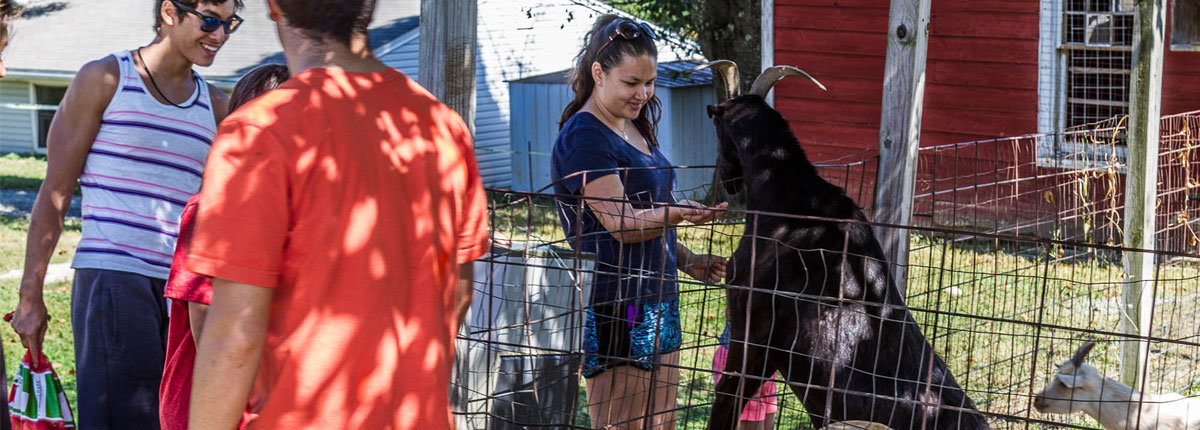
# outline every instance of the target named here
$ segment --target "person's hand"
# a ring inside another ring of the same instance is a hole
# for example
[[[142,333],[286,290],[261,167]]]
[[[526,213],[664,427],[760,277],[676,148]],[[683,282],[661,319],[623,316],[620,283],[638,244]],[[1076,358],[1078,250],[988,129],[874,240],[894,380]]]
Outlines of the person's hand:
[[[689,200],[681,200],[676,204],[688,206],[689,207],[680,209],[681,217],[685,220],[695,224],[701,224],[706,223],[715,218],[718,212],[728,208],[728,203],[724,202],[712,207],[708,207],[700,203]]]
[[[698,254],[690,257],[687,265],[679,269],[685,273],[694,278],[703,282],[716,283],[722,283],[726,275],[727,259],[716,255],[706,254]]]
[[[31,364],[35,366],[39,365],[44,337],[47,330],[48,314],[43,300],[21,297],[13,314],[12,327],[20,336],[23,346],[29,350],[33,361]]]

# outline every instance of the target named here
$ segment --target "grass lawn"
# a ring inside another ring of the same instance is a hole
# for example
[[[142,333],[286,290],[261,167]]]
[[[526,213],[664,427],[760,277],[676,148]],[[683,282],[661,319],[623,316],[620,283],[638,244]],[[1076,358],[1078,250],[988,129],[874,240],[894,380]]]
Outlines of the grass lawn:
[[[73,405],[75,397],[74,359],[70,313],[71,281],[67,280],[45,285],[44,296],[51,320],[44,344],[44,353],[51,359]],[[0,216],[0,274],[23,268],[25,244],[29,223],[26,218]],[[80,237],[80,225],[78,221],[67,221],[61,238],[52,258],[52,263],[69,262],[73,255],[73,251]],[[0,330],[6,359],[5,368],[10,379],[24,350],[16,333],[6,323]],[[0,313],[6,313],[16,308],[20,280],[19,276],[0,280]]]
[[[1056,364],[1066,359],[1085,338],[1101,342],[1089,361],[1110,375],[1116,375],[1120,346],[1119,338],[1108,333],[1120,332],[1118,315],[1123,275],[1118,259],[1090,254],[1087,249],[1029,249],[1010,244],[986,242],[951,242],[931,236],[912,236],[907,297],[914,316],[931,342],[978,406],[988,412],[1099,427],[1088,418],[1047,416],[1028,412],[1029,396],[1041,388]],[[697,429],[706,427],[714,391],[710,367],[717,336],[724,328],[724,291],[719,287],[697,283],[680,273],[683,342],[678,400],[680,429]],[[1186,263],[1160,264],[1153,315],[1156,338],[1185,340],[1197,336],[1196,302],[1200,295],[1200,270]],[[492,192],[492,226],[498,236],[513,240],[565,245],[553,201],[546,199],[523,200]],[[1200,356],[1200,348],[1152,341],[1147,379],[1150,391],[1200,392],[1200,374],[1191,358]],[[73,403],[75,394],[74,362],[69,315],[70,281],[46,285],[46,299],[52,319],[46,341],[46,348]],[[678,228],[680,240],[695,252],[730,255],[742,230],[736,214],[713,224]],[[44,168],[44,157],[0,156],[0,188],[36,188]],[[22,267],[27,218],[0,217],[0,274]],[[787,387],[780,386],[778,428],[809,428],[807,416]],[[68,222],[52,262],[69,261],[80,234],[78,222]],[[0,279],[0,312],[15,308],[19,278]],[[5,328],[3,338],[9,375],[23,350],[15,333]],[[1022,423],[1002,420],[993,422],[998,428],[1021,427]],[[578,423],[586,426],[586,412],[579,410]]]
[[[992,420],[996,428],[1024,427],[1022,417],[1099,428],[1096,422],[1079,414],[1069,417],[1038,414],[1030,410],[1031,395],[1042,389],[1049,376],[1087,338],[1100,343],[1088,361],[1112,377],[1118,373],[1120,349],[1118,306],[1124,284],[1120,261],[1082,247],[1071,249],[1040,249],[1028,244],[952,241],[914,234],[911,245],[907,300],[915,319],[962,386],[983,411],[1011,416]],[[680,304],[684,338],[678,398],[680,429],[705,429],[715,391],[710,369],[717,336],[724,328],[724,293],[720,288],[696,283],[680,272]],[[1159,265],[1153,336],[1184,341],[1197,334],[1195,302],[1200,296],[1200,269],[1186,264]],[[547,199],[523,200],[493,193],[493,228],[501,235],[516,241],[564,244],[553,202]],[[1195,361],[1196,348],[1161,342],[1151,342],[1147,391],[1197,392],[1200,378]],[[736,216],[715,225],[679,227],[679,237],[692,251],[729,256],[742,230]],[[802,407],[786,387],[780,386],[781,413],[777,416],[777,429],[811,428]],[[587,426],[586,412],[577,410],[577,424]]]
[[[9,153],[0,156],[0,189],[14,189],[37,190],[45,176],[47,162],[45,155],[24,155],[13,153]]]
[[[69,280],[45,285],[44,296],[51,319],[44,346],[44,353],[51,359],[70,400],[75,404],[75,380],[74,359],[70,313],[71,282]],[[17,189],[36,190],[44,177],[46,161],[44,156],[7,154],[0,157],[0,189]],[[0,216],[0,274],[22,270],[24,263],[25,244],[29,225],[28,218]],[[79,221],[66,220],[62,234],[52,257],[51,264],[70,262],[81,234]],[[9,379],[25,351],[16,333],[6,323],[0,329],[5,355],[5,369]],[[20,280],[19,275],[11,278],[0,279],[0,315],[16,308]]]

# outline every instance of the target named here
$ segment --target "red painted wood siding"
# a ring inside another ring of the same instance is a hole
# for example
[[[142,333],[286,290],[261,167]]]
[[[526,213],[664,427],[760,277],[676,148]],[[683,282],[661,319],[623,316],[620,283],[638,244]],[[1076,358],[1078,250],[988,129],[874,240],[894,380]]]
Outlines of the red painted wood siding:
[[[1180,51],[1172,51],[1168,49],[1164,56],[1164,78],[1162,96],[1162,113],[1166,115],[1196,110],[1200,110],[1200,52]],[[1169,43],[1171,31],[1170,24],[1171,20],[1169,16],[1167,22],[1168,26],[1166,39]],[[1173,6],[1174,1],[1168,2]]]
[[[926,146],[1037,133],[1037,105],[1039,0],[950,0],[933,2],[926,74],[927,78],[921,144]],[[825,160],[877,147],[886,45],[885,33],[890,0],[777,0],[775,6],[775,62],[804,68],[830,88],[825,94],[800,79],[781,82],[776,91],[776,107],[787,117],[813,160]],[[1164,115],[1200,109],[1200,52],[1166,52],[1162,111]]]
[[[932,2],[921,141],[923,147],[1037,133],[1039,0],[948,0]],[[812,160],[860,160],[877,151],[886,45],[885,33],[890,0],[775,0],[775,63],[802,67],[823,82],[830,91],[822,92],[803,80],[785,80],[776,87],[776,107],[787,118]],[[1200,52],[1169,51],[1165,54],[1162,113],[1166,115],[1200,109]],[[843,186],[869,190],[856,198],[863,206],[871,205],[875,165],[868,166],[871,171],[856,176],[870,182],[857,185],[852,177]],[[956,168],[977,171],[996,161],[985,156],[960,155]],[[1033,147],[1013,159],[1003,160],[1003,165],[1035,167]],[[1038,196],[1022,196],[1035,204]]]
[[[1032,133],[1037,129],[1038,0],[953,0],[932,2],[922,140],[922,146],[934,145]],[[776,91],[776,106],[787,117],[814,161],[876,148],[878,135],[889,0],[777,0],[775,6],[775,63],[795,65],[806,70],[826,84],[830,91],[824,94],[801,81],[783,81]]]

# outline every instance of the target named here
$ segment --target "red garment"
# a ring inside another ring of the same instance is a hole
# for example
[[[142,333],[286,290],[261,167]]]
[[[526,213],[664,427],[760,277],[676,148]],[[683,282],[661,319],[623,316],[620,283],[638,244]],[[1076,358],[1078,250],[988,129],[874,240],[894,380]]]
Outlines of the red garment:
[[[197,195],[189,199],[181,215],[180,230],[168,280],[163,295],[171,300],[169,317],[167,346],[163,377],[160,387],[159,402],[160,425],[163,430],[186,430],[188,426],[190,397],[192,386],[194,361],[196,356],[196,344],[192,335],[188,302],[209,304],[212,296],[212,279],[184,269],[194,227],[194,217],[199,199]],[[243,427],[251,416],[246,413],[239,428]]]
[[[253,392],[261,402],[251,429],[453,429],[448,396],[457,329],[458,268],[487,252],[487,206],[468,128],[459,116],[398,70],[364,73],[318,68],[298,73],[280,87],[244,105],[223,121],[207,162],[187,268],[198,273],[273,290],[262,355]]]

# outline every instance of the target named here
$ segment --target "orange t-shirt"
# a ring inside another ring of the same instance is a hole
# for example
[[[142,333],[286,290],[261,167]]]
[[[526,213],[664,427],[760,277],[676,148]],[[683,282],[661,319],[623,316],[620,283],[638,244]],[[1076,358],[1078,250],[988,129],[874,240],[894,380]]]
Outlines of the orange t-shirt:
[[[222,123],[207,162],[196,225],[187,266],[196,273],[274,289],[265,347],[253,395],[261,410],[249,428],[441,429],[452,428],[448,398],[456,318],[457,265],[480,257],[487,249],[486,202],[467,127],[458,115],[396,69],[367,74],[315,68],[302,73],[236,111]]]

